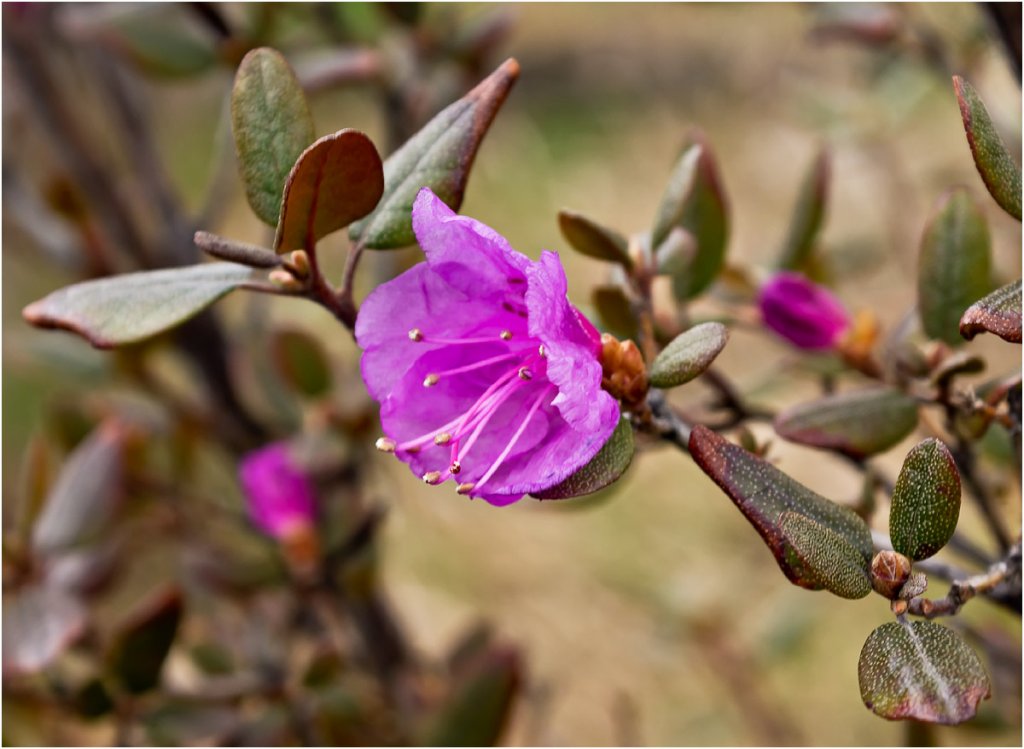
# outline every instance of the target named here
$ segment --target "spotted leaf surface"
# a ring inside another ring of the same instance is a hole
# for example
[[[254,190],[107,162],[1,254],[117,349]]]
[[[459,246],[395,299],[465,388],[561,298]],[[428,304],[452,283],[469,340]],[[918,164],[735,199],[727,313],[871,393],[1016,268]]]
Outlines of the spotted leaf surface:
[[[1009,342],[1022,343],[1022,281],[1018,280],[1008,285],[1000,288],[971,305],[965,312],[960,321],[960,334],[970,341],[979,333],[992,333]]]
[[[885,451],[912,432],[918,422],[918,406],[914,399],[896,390],[878,388],[833,395],[787,409],[776,416],[774,426],[777,433],[787,440],[814,447],[835,450],[859,459]]]
[[[820,586],[840,597],[850,599],[859,599],[869,594],[872,588],[867,565],[861,552],[843,536],[801,514],[793,512],[783,512],[779,519],[779,527],[786,541],[792,548],[792,553],[798,558],[809,575],[813,574]]]
[[[728,329],[720,323],[708,322],[696,325],[678,336],[657,356],[650,370],[650,381],[653,386],[660,388],[669,388],[681,385],[694,379],[708,368],[727,343],[729,335]]]
[[[869,636],[860,654],[858,673],[861,695],[866,706],[879,716],[892,720],[911,719],[954,726],[975,716],[979,702],[991,694],[989,678],[977,656],[958,634],[946,627],[929,621],[890,622],[879,627]]]
[[[785,512],[801,515],[840,536],[861,555],[865,571],[873,553],[870,530],[861,518],[849,509],[836,504],[805,487],[766,461],[733,444],[702,425],[697,425],[692,431],[689,443],[691,455],[704,472],[728,495],[761,536],[772,552],[780,568],[790,581],[801,587],[817,590],[825,587],[814,568],[804,560],[787,537],[780,524],[780,519]]]
[[[931,437],[919,443],[908,453],[894,487],[889,521],[890,533],[894,549],[915,561],[925,559],[937,553],[950,539],[957,525],[961,501],[961,487],[959,474],[951,454],[944,444]]]

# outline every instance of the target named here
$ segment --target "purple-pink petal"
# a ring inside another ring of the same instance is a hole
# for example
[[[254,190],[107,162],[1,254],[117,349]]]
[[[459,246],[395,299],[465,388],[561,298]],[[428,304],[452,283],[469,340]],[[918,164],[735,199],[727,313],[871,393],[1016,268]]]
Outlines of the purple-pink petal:
[[[292,459],[286,445],[282,443],[275,443],[257,451],[247,454],[240,463],[239,476],[246,499],[247,508],[254,523],[270,536],[281,538],[297,526],[312,524],[316,511],[315,491],[310,479]]]
[[[785,272],[776,275],[761,288],[758,301],[763,320],[766,326],[797,347],[808,350],[822,350],[832,348],[849,326],[851,320],[842,304],[826,289],[813,283],[800,274]]]

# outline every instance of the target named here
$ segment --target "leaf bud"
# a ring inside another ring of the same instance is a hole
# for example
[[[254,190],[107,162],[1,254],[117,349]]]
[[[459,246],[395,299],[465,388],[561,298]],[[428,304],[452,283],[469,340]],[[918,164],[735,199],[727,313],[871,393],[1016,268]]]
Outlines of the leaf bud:
[[[894,551],[885,550],[877,553],[871,563],[871,578],[872,586],[877,593],[891,600],[895,600],[910,576],[911,570],[911,562],[906,556]]]
[[[604,333],[601,337],[601,360],[603,371],[602,388],[628,406],[642,403],[648,390],[648,380],[643,357],[633,340],[620,341],[610,334]]]

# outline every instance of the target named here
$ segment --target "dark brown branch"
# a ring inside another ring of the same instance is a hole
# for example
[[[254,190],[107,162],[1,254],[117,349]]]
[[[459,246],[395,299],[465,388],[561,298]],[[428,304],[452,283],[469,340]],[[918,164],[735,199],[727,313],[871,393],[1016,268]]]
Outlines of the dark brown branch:
[[[945,598],[935,600],[917,597],[908,602],[907,613],[931,619],[941,616],[951,616],[957,614],[966,602],[978,595],[985,595],[992,600],[1012,610],[1019,615],[1021,614],[1021,545],[1019,540],[1010,550],[1006,557],[990,567],[986,572],[964,579],[953,582]]]

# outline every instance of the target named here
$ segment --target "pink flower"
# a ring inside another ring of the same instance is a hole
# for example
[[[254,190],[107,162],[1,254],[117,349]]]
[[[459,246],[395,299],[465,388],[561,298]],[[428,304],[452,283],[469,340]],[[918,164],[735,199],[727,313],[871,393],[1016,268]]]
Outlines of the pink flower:
[[[500,234],[470,218],[457,215],[426,187],[419,193],[412,211],[414,230],[427,260],[370,293],[357,319],[356,338],[364,351],[361,362],[363,378],[371,395],[380,402],[384,434],[377,448],[394,453],[429,484],[455,479],[458,492],[501,506],[517,501],[525,494],[553,486],[587,463],[608,439],[618,422],[618,402],[601,389],[600,338],[595,328],[568,302],[566,276],[556,253],[544,251],[536,263],[515,251]]]
[[[850,324],[849,316],[840,302],[826,289],[813,283],[799,273],[783,272],[774,276],[761,288],[758,302],[765,325],[797,347],[808,350],[820,350],[832,348]]]
[[[239,478],[246,496],[249,513],[254,523],[270,536],[283,540],[300,530],[312,527],[316,512],[316,504],[314,488],[308,477],[293,461],[285,444],[275,443],[244,456],[239,471]]]

